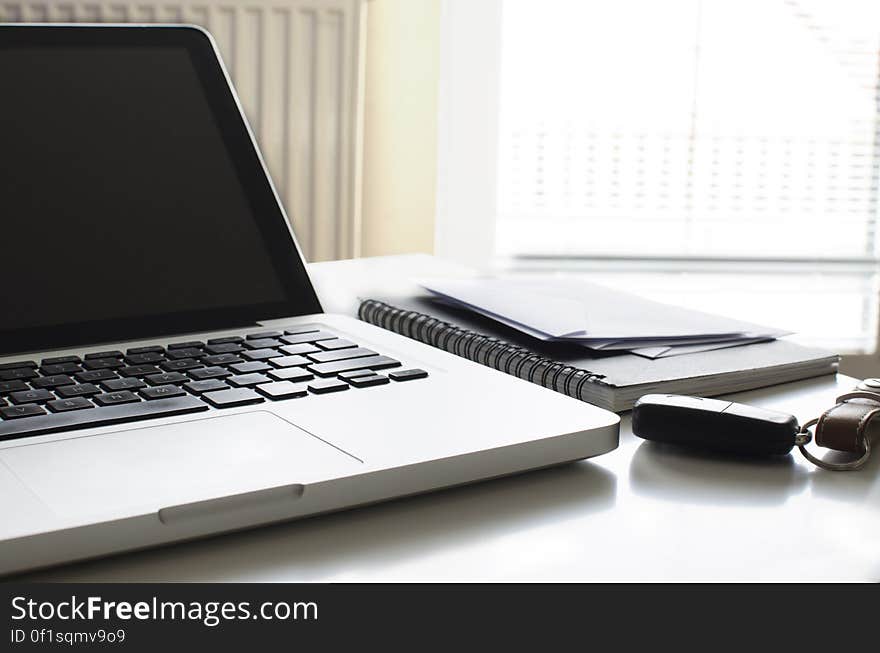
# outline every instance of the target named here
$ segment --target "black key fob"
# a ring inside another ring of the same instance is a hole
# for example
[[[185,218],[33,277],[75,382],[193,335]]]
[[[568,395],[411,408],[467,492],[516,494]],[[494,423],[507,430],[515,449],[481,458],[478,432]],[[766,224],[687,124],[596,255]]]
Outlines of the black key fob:
[[[792,415],[717,399],[710,399],[678,395],[650,394],[640,398],[634,406],[632,416],[632,430],[635,435],[648,440],[670,443],[719,452],[749,455],[783,455],[789,453],[794,446],[799,427],[797,418]]]

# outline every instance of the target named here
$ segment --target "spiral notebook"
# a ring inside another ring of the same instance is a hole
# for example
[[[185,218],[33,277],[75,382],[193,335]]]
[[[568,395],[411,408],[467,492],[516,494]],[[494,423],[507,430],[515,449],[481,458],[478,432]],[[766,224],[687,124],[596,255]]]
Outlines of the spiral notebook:
[[[364,299],[357,313],[362,320],[567,395],[616,412],[628,410],[641,395],[651,393],[696,394],[703,396],[715,396],[829,374],[837,371],[839,356],[824,350],[804,347],[785,340],[776,340],[731,348],[652,360],[626,352],[590,350],[578,345],[535,339],[490,318],[426,295]]]

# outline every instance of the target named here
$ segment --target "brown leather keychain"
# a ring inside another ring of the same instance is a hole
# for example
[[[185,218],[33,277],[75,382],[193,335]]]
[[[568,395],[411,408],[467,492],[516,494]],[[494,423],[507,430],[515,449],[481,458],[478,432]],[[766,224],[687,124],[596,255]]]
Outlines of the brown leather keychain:
[[[803,455],[812,463],[824,469],[835,471],[850,471],[860,469],[868,460],[871,453],[871,439],[876,433],[876,428],[871,432],[871,424],[880,413],[880,394],[863,388],[864,384],[854,391],[838,397],[836,405],[823,412],[818,418],[809,421],[800,427],[795,442]],[[846,462],[828,462],[811,454],[806,447],[812,439],[817,445],[836,451],[854,454],[858,457]],[[810,428],[815,426],[815,435],[811,435]]]

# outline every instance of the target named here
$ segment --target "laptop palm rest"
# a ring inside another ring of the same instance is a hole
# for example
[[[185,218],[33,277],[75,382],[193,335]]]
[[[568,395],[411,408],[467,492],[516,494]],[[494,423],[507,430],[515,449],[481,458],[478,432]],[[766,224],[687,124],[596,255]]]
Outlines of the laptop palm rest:
[[[0,459],[48,508],[63,518],[80,519],[114,518],[156,512],[165,524],[190,518],[201,519],[212,511],[245,510],[262,502],[295,501],[302,495],[305,484],[351,474],[362,469],[362,462],[266,410],[254,411],[7,449],[0,453]]]

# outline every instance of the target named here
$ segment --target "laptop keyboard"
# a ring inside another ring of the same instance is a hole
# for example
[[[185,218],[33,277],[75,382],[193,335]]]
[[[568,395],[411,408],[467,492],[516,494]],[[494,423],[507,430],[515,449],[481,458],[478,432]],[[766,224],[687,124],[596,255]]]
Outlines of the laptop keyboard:
[[[202,341],[175,342],[164,346],[151,346],[91,353],[83,356],[67,356],[0,364],[0,440],[193,413],[372,387],[428,377],[422,369],[402,369],[401,362],[346,339],[319,325],[304,325],[282,331],[269,331]]]

